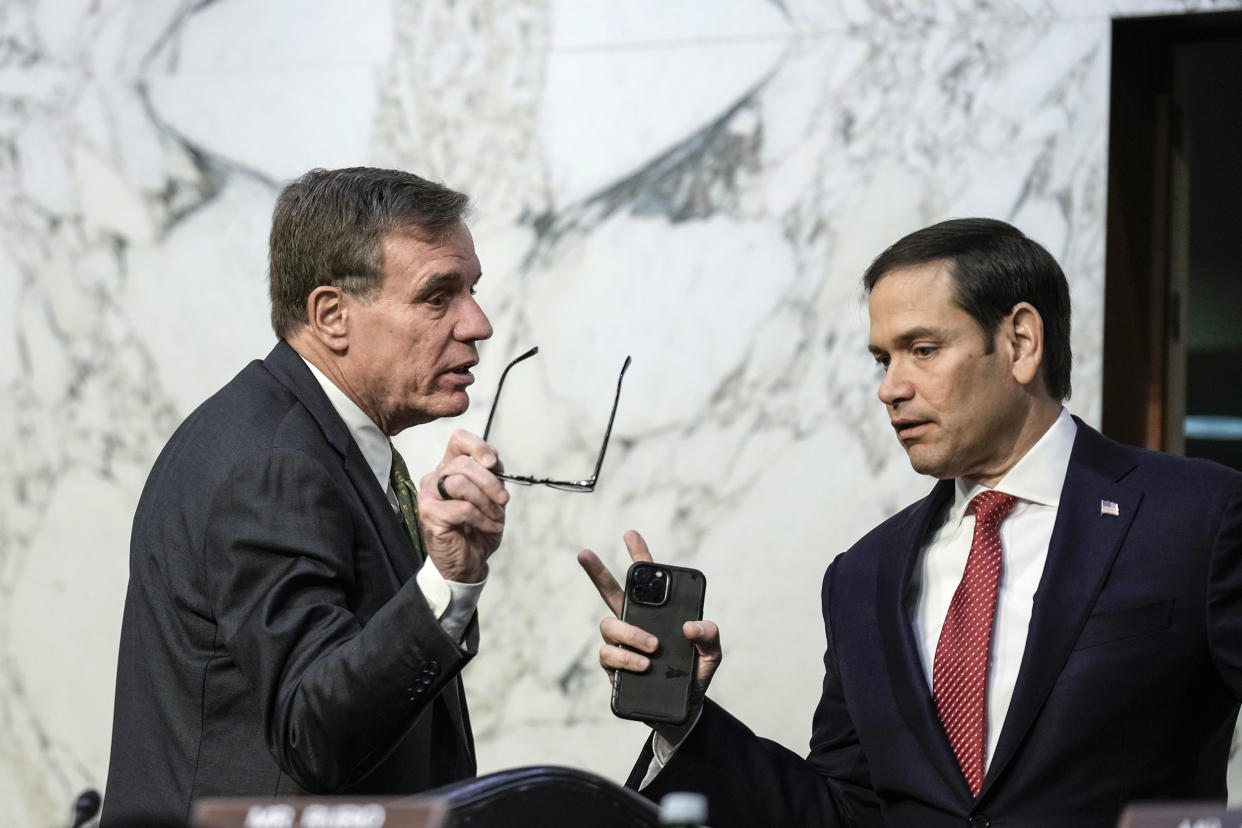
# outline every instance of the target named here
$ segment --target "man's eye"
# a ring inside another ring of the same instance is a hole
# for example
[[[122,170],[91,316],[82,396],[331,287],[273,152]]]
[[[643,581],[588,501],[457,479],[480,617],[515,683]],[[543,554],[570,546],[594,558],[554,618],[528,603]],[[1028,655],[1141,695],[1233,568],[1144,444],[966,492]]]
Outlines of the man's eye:
[[[912,350],[913,355],[919,358],[928,358],[934,355],[937,349],[933,346],[915,346]]]
[[[436,308],[445,307],[449,302],[449,298],[447,294],[440,292],[438,292],[427,298],[426,303]]]

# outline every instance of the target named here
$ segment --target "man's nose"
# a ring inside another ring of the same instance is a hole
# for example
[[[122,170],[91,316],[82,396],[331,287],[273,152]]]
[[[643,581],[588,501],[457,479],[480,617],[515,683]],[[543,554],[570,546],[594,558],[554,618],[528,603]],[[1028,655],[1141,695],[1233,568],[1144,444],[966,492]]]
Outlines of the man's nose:
[[[887,406],[894,406],[911,398],[913,394],[913,389],[902,366],[895,360],[890,362],[878,391],[878,398]]]
[[[454,327],[454,337],[460,341],[476,341],[490,338],[493,333],[493,328],[486,314],[472,295],[468,296],[461,316]]]

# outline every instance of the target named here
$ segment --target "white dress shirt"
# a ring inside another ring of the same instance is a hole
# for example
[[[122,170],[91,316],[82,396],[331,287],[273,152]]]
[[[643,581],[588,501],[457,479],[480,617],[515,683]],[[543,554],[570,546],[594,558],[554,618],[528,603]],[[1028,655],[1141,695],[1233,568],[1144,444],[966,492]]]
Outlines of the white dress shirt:
[[[1063,409],[1054,424],[993,488],[1020,499],[999,527],[1003,551],[987,680],[986,765],[990,763],[1013,693],[1024,652],[1035,592],[1043,573],[1062,489],[1077,428],[1071,416]],[[961,478],[955,480],[955,495],[940,524],[926,542],[914,572],[912,586],[917,596],[914,629],[926,678],[931,689],[935,651],[952,597],[962,579],[971,545],[975,523],[974,511],[967,508],[972,498],[986,488]]]
[[[386,435],[352,399],[308,361],[302,358],[323,389],[330,403],[344,422],[380,486],[384,490],[395,515],[399,508],[399,503],[391,483],[392,447]],[[486,580],[474,584],[446,581],[435,566],[424,564],[417,573],[416,580],[433,614],[437,617],[442,628],[455,641],[460,642],[474,612]]]
[[[1069,413],[1063,409],[1055,422],[993,488],[1020,499],[1000,526],[1002,561],[987,684],[987,743],[984,769],[990,763],[1012,696],[1023,657],[1035,593],[1041,579],[1077,427]],[[955,496],[941,522],[923,547],[910,584],[918,597],[913,621],[928,688],[932,686],[934,654],[951,599],[964,573],[974,529],[974,513],[966,510],[971,499],[986,487],[960,478],[955,480]],[[653,781],[698,721],[697,717],[675,746],[656,733],[653,737],[653,756],[639,790]]]

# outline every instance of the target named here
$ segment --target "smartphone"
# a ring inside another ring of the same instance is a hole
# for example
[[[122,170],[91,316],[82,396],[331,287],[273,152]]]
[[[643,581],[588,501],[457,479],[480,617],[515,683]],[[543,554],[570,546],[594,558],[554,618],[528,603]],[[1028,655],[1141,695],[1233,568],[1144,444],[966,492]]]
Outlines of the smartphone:
[[[685,621],[701,620],[705,595],[705,576],[695,569],[646,562],[635,562],[627,573],[622,619],[656,636],[659,641],[657,651],[649,654],[650,666],[643,674],[619,670],[615,672],[612,696],[612,711],[619,717],[651,723],[682,724],[689,718],[690,693],[697,664],[697,649],[685,638],[682,628]]]

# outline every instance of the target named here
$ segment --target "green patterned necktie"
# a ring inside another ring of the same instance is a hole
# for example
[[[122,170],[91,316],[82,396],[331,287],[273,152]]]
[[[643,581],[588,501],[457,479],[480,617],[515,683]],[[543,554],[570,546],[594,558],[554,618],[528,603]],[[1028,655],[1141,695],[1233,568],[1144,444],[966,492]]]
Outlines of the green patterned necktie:
[[[425,557],[422,528],[417,503],[417,492],[409,473],[408,467],[397,450],[392,446],[392,463],[390,475],[390,481],[400,507],[400,518],[410,540],[417,561],[421,564]]]

